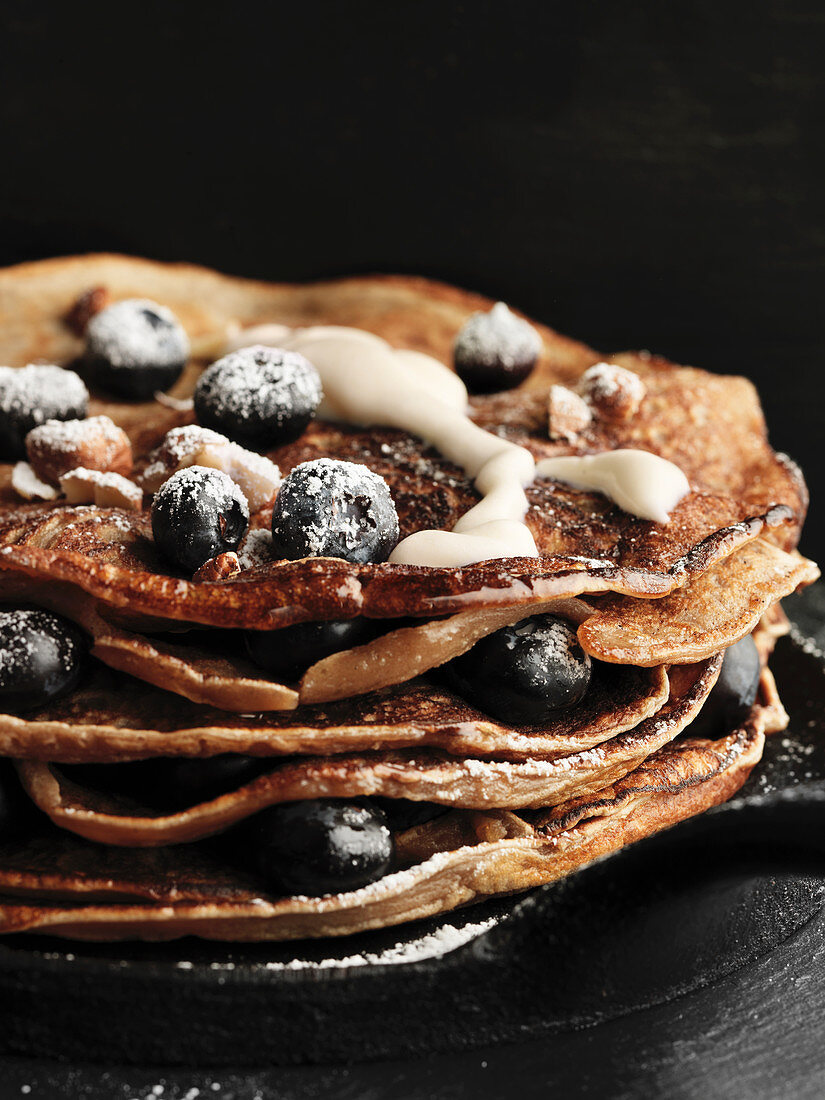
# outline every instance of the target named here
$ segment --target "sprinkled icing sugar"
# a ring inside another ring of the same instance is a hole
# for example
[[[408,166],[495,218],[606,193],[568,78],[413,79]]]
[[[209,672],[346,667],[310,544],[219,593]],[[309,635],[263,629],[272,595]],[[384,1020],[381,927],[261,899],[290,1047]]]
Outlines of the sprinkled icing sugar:
[[[472,315],[458,333],[455,343],[455,353],[457,360],[470,361],[488,366],[501,365],[511,367],[536,359],[541,351],[542,344],[540,336],[531,325],[511,312],[505,303],[497,302],[489,312],[478,312]]]
[[[61,484],[70,479],[76,479],[81,480],[88,484],[130,492],[142,492],[130,480],[116,473],[91,469],[83,467],[76,467],[61,478]]]
[[[297,959],[286,962],[268,962],[265,967],[270,970],[316,970],[339,969],[376,965],[403,965],[434,958],[440,958],[462,946],[485,932],[498,922],[495,917],[458,927],[447,922],[436,930],[406,943],[401,942],[377,952],[366,952],[338,958],[329,958],[318,961]]]
[[[226,495],[232,496],[240,505],[248,518],[248,508],[246,499],[240,489],[227,474],[212,468],[194,465],[180,470],[165,482],[157,495],[169,501],[169,505],[173,511],[186,502],[194,502],[198,513],[203,512],[205,519],[210,511],[210,504],[215,510],[222,511]]]
[[[635,411],[646,395],[646,387],[639,375],[632,371],[617,365],[604,362],[599,362],[586,370],[580,379],[579,390],[583,397],[594,405],[612,405],[618,398],[629,411]]]
[[[214,468],[228,474],[239,486],[246,497],[252,514],[273,501],[281,480],[279,467],[265,456],[241,446],[215,431],[194,424],[171,430],[160,445],[149,457],[149,462],[139,479],[147,492],[154,492],[177,470],[194,465]]]
[[[573,442],[579,433],[590,424],[592,417],[591,409],[582,397],[562,385],[552,385],[548,397],[548,425],[551,438]]]
[[[204,446],[208,444],[228,444],[229,440],[224,436],[210,429],[194,424],[169,430],[162,443],[150,454],[150,461],[144,471],[141,479],[149,487],[159,478],[165,478],[182,466]]]
[[[170,366],[183,362],[189,357],[190,345],[186,333],[171,310],[150,300],[142,299],[126,299],[106,308],[92,318],[87,328],[87,353],[90,357],[103,359],[112,366],[130,368],[143,365]]]
[[[73,371],[53,365],[30,365],[20,369],[0,366],[0,412],[29,418],[33,426],[42,424],[52,418],[64,416],[68,410],[82,416],[88,407],[89,394],[81,378]]]
[[[78,636],[67,631],[58,617],[45,610],[23,610],[0,611],[0,687],[6,687],[15,682],[15,671],[20,668],[28,668],[42,652],[43,645],[49,645],[62,670],[67,672],[74,668],[83,654]]]
[[[378,529],[384,521],[384,511],[389,508],[394,510],[388,485],[382,477],[364,465],[346,461],[323,458],[299,464],[291,472],[281,487],[276,504],[277,515],[273,519],[273,532],[289,526],[293,519],[300,527],[306,557],[329,554],[330,528],[333,518],[337,537],[349,552],[361,545],[364,529]],[[303,504],[306,500],[315,502],[308,507]],[[396,517],[395,522],[395,540],[398,534]]]
[[[66,454],[72,453],[91,439],[115,445],[120,443],[124,433],[108,416],[101,416],[63,421],[51,419],[31,431],[27,439],[27,447],[47,448],[51,452]]]
[[[202,446],[209,443],[229,443],[228,438],[208,428],[193,424],[170,430],[166,435],[163,444],[164,449],[174,458],[179,460],[193,453]]]
[[[271,563],[274,559],[271,533],[264,529],[254,529],[249,531],[242,545],[237,552],[239,562],[242,570],[255,568],[261,565]]]
[[[312,364],[300,353],[258,345],[253,345],[227,355],[211,365],[202,375],[197,388],[195,401],[196,409],[206,408],[223,424],[228,418],[240,422],[269,420],[277,426],[292,416],[294,409],[311,412],[316,409],[322,398],[321,379]]]
[[[509,650],[518,652],[518,639],[524,637],[540,639],[543,652],[546,653],[548,662],[574,672],[580,667],[583,658],[589,668],[591,661],[589,655],[583,652],[576,633],[564,620],[545,616],[522,619],[503,633],[506,646]]]

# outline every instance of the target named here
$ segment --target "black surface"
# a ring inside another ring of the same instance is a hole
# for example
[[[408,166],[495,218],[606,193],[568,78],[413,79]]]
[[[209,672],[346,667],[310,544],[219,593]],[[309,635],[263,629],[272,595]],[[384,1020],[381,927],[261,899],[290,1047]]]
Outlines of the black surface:
[[[605,350],[645,346],[678,360],[752,376],[763,395],[774,439],[806,467],[816,498],[825,498],[825,473],[819,460],[823,335],[820,306],[825,288],[825,205],[823,144],[825,21],[820,0],[564,2],[560,0],[519,0],[512,4],[431,0],[401,5],[362,1],[245,6],[148,1],[138,7],[7,0],[0,8],[0,263],[102,248],[205,263],[240,274],[286,279],[375,270],[425,273],[505,297],[540,318]],[[814,514],[805,540],[808,548],[825,543],[825,521]]]
[[[452,922],[497,917],[492,928],[444,958],[393,966],[273,971],[265,961],[343,956],[387,947],[406,933],[393,929],[331,944],[229,947],[189,940],[170,945],[87,945],[9,936],[0,946],[0,1039],[6,1052],[60,1054],[73,1060],[65,1068],[32,1057],[0,1063],[11,1096],[28,1084],[36,1096],[147,1097],[162,1084],[164,1096],[185,1097],[194,1087],[217,1097],[410,1096],[506,1095],[510,1084],[520,1095],[719,1096],[779,1097],[820,1095],[825,1069],[819,1023],[825,1004],[825,717],[825,665],[812,642],[800,635],[780,642],[773,665],[793,721],[789,732],[769,739],[763,763],[733,802],[528,897],[472,909]],[[825,635],[822,585],[789,602],[795,618]],[[273,1062],[320,1062],[315,1066],[239,1070]]]

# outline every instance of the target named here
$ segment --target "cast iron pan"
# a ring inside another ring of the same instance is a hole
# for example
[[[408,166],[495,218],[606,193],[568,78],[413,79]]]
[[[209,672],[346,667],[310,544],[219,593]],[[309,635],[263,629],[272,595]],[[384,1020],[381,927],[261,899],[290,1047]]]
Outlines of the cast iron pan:
[[[661,1075],[692,1052],[694,1085],[710,1064],[699,1048],[712,1039],[708,1020],[734,1023],[726,1042],[748,1050],[722,1063],[736,1089],[771,1055],[748,1086],[750,1097],[784,1095],[759,1089],[793,1081],[799,1098],[812,1072],[825,1072],[821,1041],[789,1063],[782,1052],[805,1043],[825,1006],[825,965],[820,957],[825,915],[825,665],[819,652],[798,634],[779,643],[773,668],[792,721],[790,731],[769,739],[763,762],[735,800],[550,887],[413,926],[316,945],[226,947],[189,939],[166,945],[82,945],[37,936],[0,939],[0,1051],[7,1056],[0,1077],[17,1097],[23,1084],[64,1084],[63,1095],[105,1096],[180,1096],[251,1097],[277,1082],[278,1096],[363,1093],[394,1081],[394,1095],[462,1095],[472,1079],[476,1096],[517,1081],[521,1096],[544,1095],[550,1083],[569,1089],[603,1080],[633,1080],[640,1056]],[[823,593],[815,589],[790,607],[798,622],[812,633],[821,623]],[[50,1070],[42,1059],[142,1067],[117,1073],[98,1068]],[[316,1067],[229,1076],[217,1068],[299,1064]],[[779,1038],[753,1032],[767,1021],[785,1021]],[[146,1066],[193,1066],[197,1071],[150,1070]],[[438,958],[433,953],[462,938],[466,942]],[[788,1028],[803,1005],[804,1022]],[[347,1062],[363,1063],[350,1069],[328,1067]],[[671,1096],[689,1095],[670,1084]],[[454,1075],[464,1086],[450,1092]]]

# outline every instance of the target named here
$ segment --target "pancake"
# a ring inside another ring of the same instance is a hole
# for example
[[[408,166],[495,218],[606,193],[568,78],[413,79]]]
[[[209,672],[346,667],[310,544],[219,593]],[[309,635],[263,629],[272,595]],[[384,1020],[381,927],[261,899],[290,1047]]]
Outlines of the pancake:
[[[286,761],[246,786],[211,801],[171,815],[162,815],[77,786],[55,767],[38,761],[17,761],[24,788],[38,807],[60,826],[101,843],[138,846],[176,843],[211,835],[273,804],[307,799],[380,796],[479,809],[542,807],[567,799],[574,791],[589,793],[623,776],[686,728],[700,710],[719,675],[721,656],[699,665],[674,668],[668,700],[655,714],[614,738],[579,752],[544,760],[531,756],[521,761],[483,759],[428,749],[309,757]]]
[[[80,840],[72,845],[64,839],[53,850],[60,858],[41,880],[44,852],[41,842],[33,868],[19,848],[7,865],[0,849],[0,886],[9,899],[0,903],[0,932],[38,931],[79,940],[167,940],[190,934],[217,940],[287,940],[350,934],[442,913],[497,894],[507,894],[555,881],[594,861],[728,799],[741,786],[760,757],[764,738],[757,712],[743,728],[716,742],[686,740],[660,751],[633,773],[588,799],[577,799],[557,807],[534,827],[525,822],[523,835],[468,844],[438,853],[360,889],[319,898],[269,896],[253,888],[231,868],[212,869],[212,893],[197,873],[204,865],[191,857],[196,845],[168,848],[160,861],[155,850],[122,849],[99,864]],[[49,903],[27,899],[27,891],[50,893]]]
[[[788,724],[766,661],[785,624],[778,601],[819,574],[795,549],[808,504],[804,480],[791,460],[772,451],[755,391],[749,382],[672,364],[646,354],[617,355],[608,362],[633,372],[637,396],[630,414],[597,405],[575,432],[557,432],[547,418],[552,386],[581,387],[582,372],[605,357],[538,324],[542,353],[527,380],[515,389],[471,399],[470,418],[493,435],[527,449],[535,460],[632,448],[660,456],[680,467],[691,486],[663,523],[638,518],[603,495],[539,475],[528,488],[525,522],[539,555],[497,558],[459,567],[350,562],[330,556],[276,561],[268,535],[272,502],[255,505],[238,563],[218,580],[180,573],[159,555],[152,537],[149,499],[171,469],[158,464],[168,430],[194,423],[191,396],[201,371],[251,324],[345,325],[375,333],[394,345],[450,362],[455,334],[472,312],[491,307],[485,298],[423,279],[375,276],[298,286],[255,283],[184,265],[164,265],[115,256],[87,256],[0,270],[0,361],[16,366],[43,359],[82,369],[73,305],[93,287],[114,300],[145,296],[171,308],[187,329],[193,356],[170,393],[148,402],[120,402],[93,391],[89,415],[108,416],[129,435],[135,459],[131,477],[147,489],[142,508],[23,501],[12,485],[12,466],[0,464],[0,603],[35,604],[74,620],[89,637],[92,656],[84,677],[69,695],[24,716],[0,713],[0,755],[14,760],[26,795],[41,812],[27,834],[0,844],[0,931],[39,930],[82,939],[166,939],[190,933],[216,939],[285,939],[342,934],[410,920],[551,881],[731,796],[759,759],[765,735]],[[391,870],[368,886],[317,897],[273,895],[230,849],[243,823],[275,807],[327,798],[443,808],[421,824],[395,829]],[[501,629],[547,613],[567,619],[594,667],[585,698],[535,726],[494,719],[444,686],[438,669]],[[448,531],[481,499],[467,473],[413,434],[314,419],[296,440],[267,452],[283,476],[301,462],[323,457],[362,463],[385,479],[396,506],[402,538],[425,529]],[[239,653],[240,631],[279,632],[295,625],[353,619],[373,620],[370,639],[311,663],[294,682],[277,683]],[[256,776],[188,805],[160,809],[139,791],[120,795],[112,769],[145,760],[157,769],[225,754],[258,757]],[[752,633],[763,671],[750,712],[717,730],[716,741],[691,735],[691,725],[712,697],[727,649]],[[93,783],[76,766],[95,768]]]
[[[785,549],[795,547],[807,504],[803,481],[791,463],[771,450],[755,390],[743,379],[719,377],[640,356],[632,360],[649,393],[630,421],[595,420],[574,445],[547,436],[547,394],[552,383],[573,382],[598,355],[538,325],[545,348],[538,366],[522,388],[473,401],[475,421],[542,457],[625,447],[645,448],[679,463],[694,487],[665,526],[631,517],[600,495],[539,478],[527,491],[531,506],[526,518],[541,555],[538,559],[502,559],[457,570],[382,564],[357,565],[334,559],[273,562],[216,585],[171,574],[153,551],[145,515],[113,510],[73,510],[53,504],[12,507],[11,489],[2,490],[9,507],[0,519],[3,566],[74,584],[108,606],[143,615],[222,627],[270,629],[305,620],[442,615],[484,606],[509,606],[608,590],[638,597],[664,596],[762,532]],[[116,298],[136,295],[156,297],[178,311],[195,344],[225,340],[229,320],[241,325],[277,318],[287,324],[344,324],[368,329],[396,344],[448,359],[452,337],[471,310],[490,305],[484,299],[419,279],[371,278],[290,288],[250,283],[191,268],[148,264],[126,258],[91,256],[0,271],[0,360],[14,365],[44,357],[71,363],[82,347],[62,320],[79,294],[101,284]],[[382,429],[366,431],[314,421],[298,441],[269,453],[283,471],[318,455],[361,461],[388,480],[398,510],[402,536],[424,528],[449,529],[479,498],[463,471],[408,434]],[[97,399],[89,413],[109,415],[130,434],[138,461],[157,445],[168,429],[192,418],[155,402],[125,404]],[[204,360],[194,360],[172,392],[177,399],[190,395]],[[0,486],[9,484],[9,467],[0,473]]]
[[[443,686],[423,679],[365,697],[283,713],[256,713],[237,715],[198,705],[97,666],[72,694],[27,716],[0,715],[0,754],[19,758],[67,763],[105,763],[163,756],[206,757],[230,752],[262,756],[344,753],[378,748],[431,747],[451,752],[513,760],[548,759],[592,747],[635,727],[641,721],[657,713],[669,697],[669,680],[664,668],[647,669],[602,665],[597,667],[585,699],[575,708],[560,709],[542,726],[519,726],[494,720]]]
[[[75,585],[0,569],[0,600],[32,602],[69,617],[93,636],[92,654],[107,665],[197,702],[236,712],[282,710],[356,696],[414,679],[465,652],[486,635],[534,614],[555,613],[579,624],[578,637],[585,651],[598,660],[649,666],[697,661],[730,646],[753,630],[763,613],[781,599],[820,576],[816,565],[795,552],[788,553],[762,539],[756,538],[667,597],[643,602],[626,597],[568,598],[502,608],[480,608],[412,626],[390,629],[370,642],[326,657],[307,668],[298,684],[280,684],[268,679],[248,660],[204,649],[188,641],[186,632],[170,633],[161,639],[125,630],[111,619],[111,611]],[[172,625],[161,620],[152,626]]]

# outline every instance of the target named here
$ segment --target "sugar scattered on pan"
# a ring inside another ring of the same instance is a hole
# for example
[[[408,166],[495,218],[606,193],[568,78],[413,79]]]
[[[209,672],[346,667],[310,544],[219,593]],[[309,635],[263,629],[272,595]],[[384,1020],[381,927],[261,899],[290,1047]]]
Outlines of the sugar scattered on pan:
[[[268,961],[262,965],[269,971],[290,971],[343,969],[379,965],[400,965],[440,958],[476,938],[498,923],[498,917],[491,917],[480,921],[458,926],[448,923],[415,939],[404,942],[400,941],[390,947],[373,952],[364,952],[338,958],[333,957],[320,960],[313,960],[297,958],[286,962],[278,961]],[[236,969],[237,965],[233,962],[213,962],[208,965],[211,970],[228,971]],[[190,961],[182,960],[175,964],[177,969],[192,970],[196,965]]]

